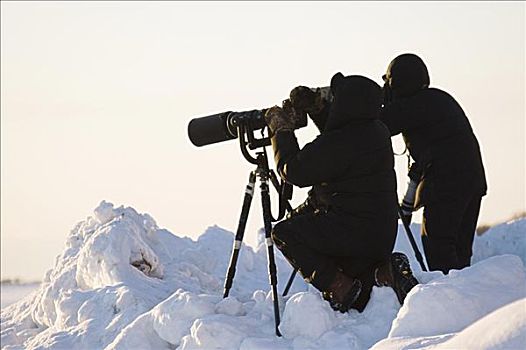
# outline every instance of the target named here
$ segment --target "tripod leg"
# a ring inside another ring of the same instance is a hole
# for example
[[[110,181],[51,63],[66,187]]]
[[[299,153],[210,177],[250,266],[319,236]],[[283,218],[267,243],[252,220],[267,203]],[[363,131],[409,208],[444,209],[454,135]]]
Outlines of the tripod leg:
[[[419,250],[417,245],[410,228],[409,223],[405,221],[400,206],[398,206],[398,213],[406,232],[407,236],[414,251],[417,260],[420,265],[421,269],[426,272],[428,271],[423,260],[423,258]]]
[[[283,292],[282,296],[286,296],[288,293],[295,278],[296,274],[298,270],[295,268],[294,268],[289,279],[285,288]]]
[[[229,291],[232,285],[236,270],[236,266],[244,234],[248,216],[250,208],[254,190],[256,178],[255,172],[251,172],[249,177],[249,181],[246,187],[244,199],[241,213],[235,238],[233,245],[233,248],[228,270],[225,280],[223,297],[225,298],[229,296]]]
[[[261,181],[261,194],[265,234],[267,249],[269,276],[270,282],[272,289],[272,294],[274,307],[275,325],[275,331],[277,336],[281,336],[281,334],[278,327],[280,322],[279,306],[278,302],[277,283],[277,274],[272,240],[271,235],[272,226],[271,225],[271,208],[269,190],[268,179],[264,178]]]

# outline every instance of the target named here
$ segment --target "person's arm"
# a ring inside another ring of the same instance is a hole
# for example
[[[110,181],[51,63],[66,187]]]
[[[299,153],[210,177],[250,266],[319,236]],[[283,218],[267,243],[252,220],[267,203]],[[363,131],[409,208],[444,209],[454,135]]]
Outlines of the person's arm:
[[[311,119],[314,123],[320,132],[321,133],[324,129],[328,118],[330,106],[328,103],[327,105],[325,105],[321,111],[315,112],[309,112],[308,114]]]
[[[343,173],[348,165],[344,162],[335,159],[335,155],[345,153],[345,145],[338,145],[331,141],[330,137],[322,135],[306,145],[300,150],[297,140],[293,132],[289,131],[275,133],[271,140],[274,151],[276,165],[279,175],[286,181],[294,185],[301,187],[311,186],[317,184],[328,181],[337,177]]]
[[[417,96],[409,98],[395,101],[382,108],[380,112],[380,119],[388,128],[392,136],[396,135],[410,129],[420,126],[425,123],[426,114],[425,107],[425,103]]]

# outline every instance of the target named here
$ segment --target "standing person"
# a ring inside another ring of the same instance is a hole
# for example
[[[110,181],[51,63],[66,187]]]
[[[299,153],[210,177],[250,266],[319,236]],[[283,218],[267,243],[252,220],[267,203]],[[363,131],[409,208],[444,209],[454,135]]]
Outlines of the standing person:
[[[344,76],[339,72],[331,80],[330,88],[333,98],[331,105],[324,105],[318,89],[314,95],[308,88],[300,87],[292,91],[290,101],[281,108],[276,106],[268,110],[265,117],[271,133],[276,165],[279,174],[287,182],[300,187],[313,186],[305,203],[295,210],[290,217],[274,226],[272,237],[277,247],[306,280],[323,293],[324,297],[336,311],[347,312],[351,307],[363,311],[369,299],[373,284],[392,286],[402,304],[407,293],[417,282],[412,276],[406,257],[400,254],[391,256],[397,230],[397,211],[396,180],[390,134],[386,127],[378,120],[382,97],[381,88],[370,79],[360,76]],[[322,132],[317,138],[300,149],[293,131],[298,104],[307,113]]]
[[[472,246],[482,199],[488,189],[479,145],[471,126],[463,110],[453,97],[440,89],[429,87],[430,80],[427,68],[421,58],[416,55],[407,53],[397,57],[390,63],[384,76],[384,106],[381,112],[381,119],[390,130],[391,135],[402,134],[410,154],[415,162],[410,169],[408,190],[402,202],[402,207],[406,221],[410,222],[412,211],[423,207],[422,241],[427,262],[430,270],[439,270],[446,274],[452,269],[461,269],[471,264]]]

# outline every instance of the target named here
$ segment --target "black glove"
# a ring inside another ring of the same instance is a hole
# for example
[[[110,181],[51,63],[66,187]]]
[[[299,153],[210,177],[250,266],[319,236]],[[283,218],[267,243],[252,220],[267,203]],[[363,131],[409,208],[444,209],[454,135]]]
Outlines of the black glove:
[[[264,116],[266,122],[269,128],[271,135],[275,135],[277,132],[284,131],[290,131],[294,130],[295,122],[294,115],[287,113],[285,110],[278,106],[273,106],[267,110]]]

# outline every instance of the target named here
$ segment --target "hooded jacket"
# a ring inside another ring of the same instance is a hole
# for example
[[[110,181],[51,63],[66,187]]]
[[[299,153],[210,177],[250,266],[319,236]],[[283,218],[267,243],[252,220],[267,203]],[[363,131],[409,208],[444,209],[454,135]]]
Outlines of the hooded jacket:
[[[422,205],[435,200],[451,199],[468,193],[484,195],[487,189],[485,174],[479,145],[468,119],[461,107],[452,96],[442,90],[429,87],[429,75],[424,63],[417,55],[405,54],[395,58],[388,67],[386,83],[391,83],[393,100],[382,108],[380,116],[392,135],[402,133],[410,154],[418,166],[421,185],[420,199]]]
[[[277,169],[282,178],[287,182],[300,187],[313,186],[313,193],[317,202],[349,220],[361,220],[371,226],[383,219],[390,224],[396,225],[397,212],[396,181],[393,155],[389,131],[379,119],[379,109],[381,105],[381,88],[370,79],[360,76],[344,76],[339,73],[331,79],[331,91],[334,97],[327,120],[322,132],[317,138],[300,149],[294,133],[290,131],[280,132],[273,136],[272,141]]]

